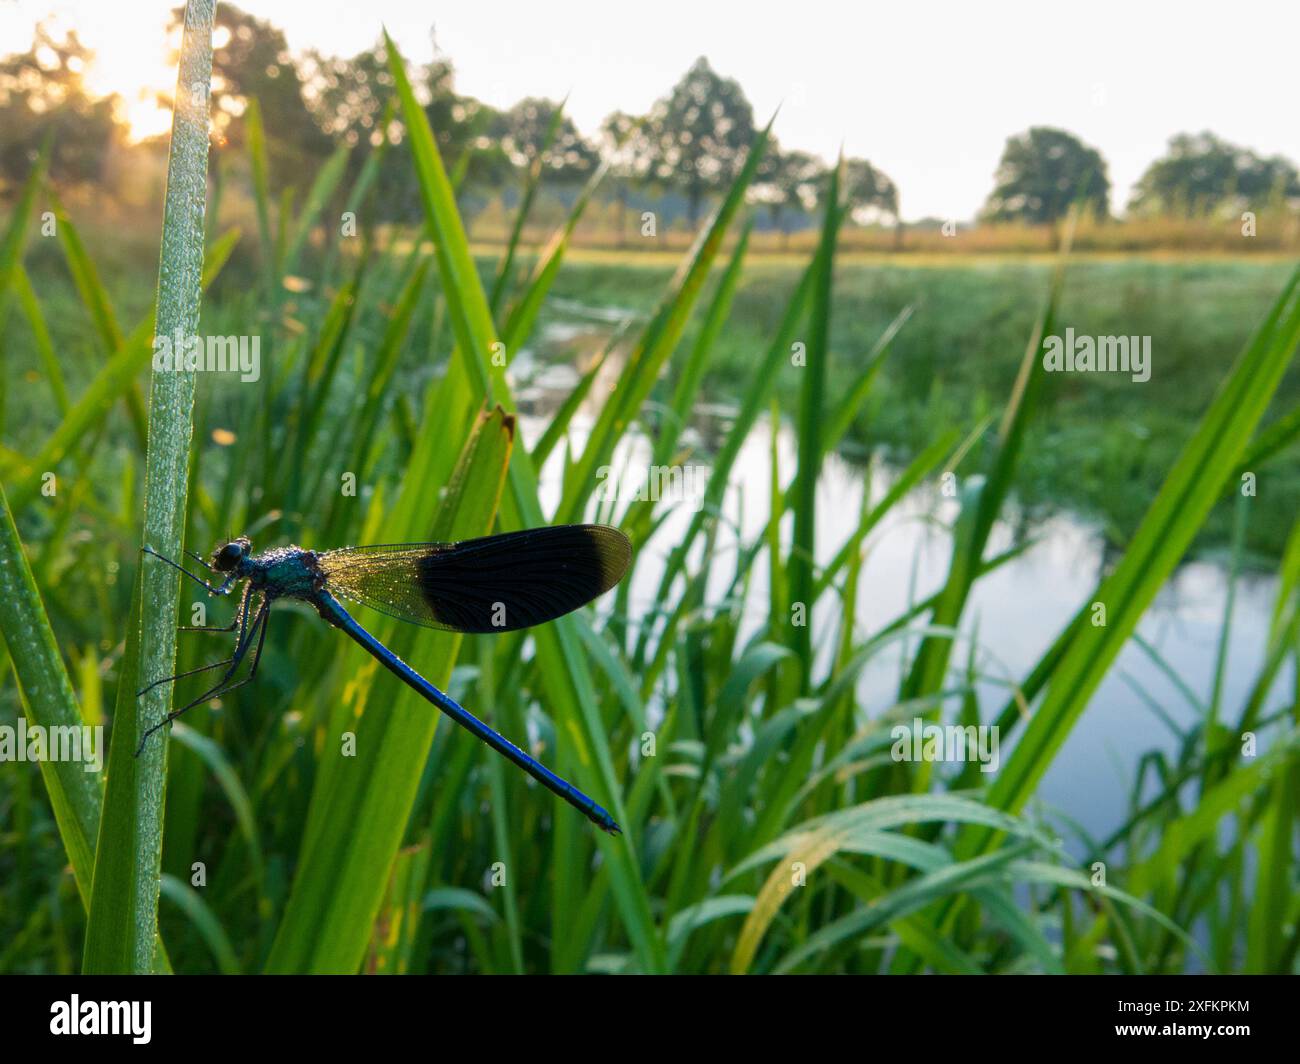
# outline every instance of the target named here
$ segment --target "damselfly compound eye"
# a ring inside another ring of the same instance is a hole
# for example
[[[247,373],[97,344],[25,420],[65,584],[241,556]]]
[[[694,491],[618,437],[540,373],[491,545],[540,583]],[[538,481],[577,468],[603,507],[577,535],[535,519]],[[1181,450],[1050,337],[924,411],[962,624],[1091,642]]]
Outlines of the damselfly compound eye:
[[[219,549],[214,556],[213,567],[221,571],[229,571],[235,568],[244,555],[245,545],[242,541],[232,541]]]

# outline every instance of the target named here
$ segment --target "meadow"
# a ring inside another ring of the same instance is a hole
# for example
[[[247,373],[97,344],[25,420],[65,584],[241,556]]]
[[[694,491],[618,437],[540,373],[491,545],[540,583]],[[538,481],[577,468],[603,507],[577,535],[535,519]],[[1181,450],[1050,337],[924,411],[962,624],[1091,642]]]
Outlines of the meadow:
[[[365,228],[372,166],[346,187],[341,163],[321,170],[295,210],[269,202],[257,136],[249,152],[255,224],[239,232],[208,191],[194,146],[174,148],[155,320],[148,243],[62,209],[36,168],[0,244],[0,306],[6,307],[0,573],[5,649],[2,723],[107,725],[111,742],[105,774],[68,763],[6,764],[0,775],[0,970],[236,972],[1293,972],[1300,938],[1295,852],[1299,527],[1294,521],[1300,273],[1280,261],[1042,260],[909,266],[837,260],[844,217],[833,191],[815,243],[791,260],[750,259],[747,192],[765,136],[677,266],[585,260],[569,248],[586,196],[539,249],[515,239],[476,258],[431,130],[389,50],[426,216],[427,234]],[[144,543],[174,557],[246,531],[258,546],[444,540],[587,518],[619,524],[635,543],[634,573],[607,602],[521,636],[463,638],[364,617],[399,654],[614,811],[625,834],[607,838],[434,713],[308,612],[287,608],[271,629],[258,682],[188,715],[135,759],[136,736],[172,706],[169,687],[136,699],[148,679],[218,658],[219,636],[174,633],[200,600],[172,572],[140,563]],[[1276,579],[1269,637],[1244,699],[1226,700],[1221,657],[1205,690],[1180,685],[1193,722],[1179,728],[1175,753],[1143,755],[1122,826],[1073,854],[1061,841],[1071,812],[1044,807],[1037,789],[1152,602],[1194,551],[1217,551],[1233,581],[1250,565]],[[998,520],[1041,504],[1096,515],[1108,541],[1108,565],[1037,663],[1010,682],[983,674],[972,591],[1026,548],[994,542]],[[932,519],[950,545],[946,574],[885,622],[864,626],[857,613],[864,562],[896,507],[952,484],[951,512]],[[1053,378],[1042,371],[1042,339],[1066,328],[1153,336],[1152,380]],[[260,336],[261,376],[150,373],[152,336],[200,325],[204,334]],[[1000,767],[899,758],[894,725],[998,726]],[[602,499],[600,470],[700,463],[709,467],[701,505]],[[764,510],[739,523],[724,505],[738,458],[764,420],[789,427],[793,460],[771,445]],[[827,545],[816,502],[823,467],[847,452],[871,483],[845,537]],[[571,366],[568,393],[523,420],[518,399],[554,363]],[[902,660],[891,698],[862,699],[858,680],[887,654]],[[362,223],[344,237],[326,209],[338,200]],[[58,217],[55,237],[34,235],[47,205]]]

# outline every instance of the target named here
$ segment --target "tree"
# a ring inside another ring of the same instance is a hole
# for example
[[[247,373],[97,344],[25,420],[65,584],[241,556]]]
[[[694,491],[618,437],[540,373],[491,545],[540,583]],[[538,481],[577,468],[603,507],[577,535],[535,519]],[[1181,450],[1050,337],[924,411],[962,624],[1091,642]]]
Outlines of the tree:
[[[376,146],[381,135],[379,128],[385,108],[393,96],[393,82],[382,41],[350,58],[325,56],[315,51],[308,52],[302,61],[304,95],[318,127],[331,138],[352,145],[369,143]]]
[[[601,155],[610,160],[612,174],[636,181],[646,180],[652,164],[650,141],[646,129],[647,119],[615,110],[602,121],[598,137],[598,143]]]
[[[548,173],[563,180],[579,180],[589,175],[594,169],[599,157],[596,151],[581,135],[568,117],[560,114],[560,105],[550,100],[529,97],[520,101],[508,110],[497,114],[490,127],[490,132],[512,164],[520,170],[528,171],[539,161]],[[549,136],[550,141],[543,151]]]
[[[8,185],[24,182],[46,137],[51,137],[50,176],[59,185],[100,181],[108,151],[122,134],[115,113],[118,101],[115,96],[92,99],[85,90],[83,74],[93,54],[81,44],[75,32],[68,32],[62,40],[55,40],[44,25],[38,25],[30,51],[9,55],[0,61],[0,174]]]
[[[771,223],[782,235],[782,244],[787,243],[790,230],[789,221],[794,212],[812,213],[823,193],[826,173],[825,165],[818,157],[798,150],[784,151],[774,142],[769,148],[756,174],[753,191],[753,198],[766,206]]]
[[[332,142],[316,123],[304,97],[302,77],[280,29],[226,2],[217,7],[214,34],[212,90],[212,124],[214,140],[239,148],[245,144],[244,116],[250,99],[256,98],[262,115],[273,178],[296,178],[318,166],[333,148]],[[183,24],[183,8],[173,11],[173,30]]]
[[[1222,205],[1257,202],[1275,195],[1289,197],[1300,196],[1300,178],[1294,164],[1282,157],[1262,158],[1253,151],[1229,144],[1208,131],[1198,135],[1180,134],[1170,139],[1167,154],[1152,162],[1137,183],[1132,207],[1136,212],[1184,213],[1187,217],[1211,212]]]
[[[500,186],[509,176],[509,162],[501,148],[489,134],[498,114],[491,107],[472,97],[459,94],[455,88],[455,72],[451,61],[442,56],[436,56],[422,71],[423,91],[428,100],[424,112],[438,144],[439,150],[449,170],[454,169],[463,154],[470,153],[466,179],[481,185]]]
[[[1108,215],[1109,185],[1101,155],[1065,131],[1046,127],[1033,127],[1025,133],[1008,139],[995,176],[996,186],[986,202],[983,215],[990,220],[1020,220],[1037,224],[1052,223],[1062,217],[1076,201],[1089,206],[1101,217]]]
[[[626,246],[626,221],[633,186],[645,182],[652,166],[652,150],[646,130],[646,119],[615,110],[602,121],[598,137],[598,142],[601,156],[610,162],[610,177],[606,184],[615,190],[619,206],[618,247]]]
[[[331,137],[345,143],[378,145],[382,134],[380,128],[386,108],[395,101],[393,82],[388,65],[386,48],[382,41],[350,58],[328,57],[312,52],[303,63],[305,94],[318,126]],[[413,71],[412,87],[423,108],[442,157],[450,172],[467,152],[467,179],[482,185],[499,185],[511,171],[509,161],[487,132],[498,118],[495,111],[473,98],[456,92],[454,66],[439,54],[432,61]],[[373,200],[380,216],[391,219],[418,219],[422,211],[414,167],[406,153],[400,108],[386,134],[398,148],[389,152],[377,177]],[[358,169],[364,162],[364,156],[357,152],[352,165]]]
[[[725,188],[737,170],[755,136],[752,109],[737,81],[718,75],[701,56],[667,95],[655,103],[648,117],[647,132],[651,146],[650,177],[666,185],[679,187],[687,195],[691,224],[697,222],[704,195]]]
[[[870,219],[873,214],[883,214],[897,220],[899,207],[897,187],[891,179],[866,160],[849,158],[844,161],[843,192],[850,216],[860,223]]]

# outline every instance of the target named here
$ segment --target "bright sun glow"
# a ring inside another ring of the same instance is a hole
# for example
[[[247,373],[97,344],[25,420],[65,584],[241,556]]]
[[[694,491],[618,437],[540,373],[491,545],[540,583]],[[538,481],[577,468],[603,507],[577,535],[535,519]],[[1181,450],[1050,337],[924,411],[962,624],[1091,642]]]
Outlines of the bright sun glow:
[[[0,38],[21,48],[31,40],[32,27],[37,20],[44,22],[55,39],[60,41],[68,30],[75,30],[82,44],[95,53],[85,72],[86,87],[94,95],[116,94],[120,100],[120,119],[126,124],[128,140],[137,141],[168,132],[171,124],[170,103],[176,80],[175,53],[178,37],[169,37],[164,31],[158,7],[151,5],[150,17],[122,17],[123,9],[136,9],[135,3],[106,4],[98,11],[83,4],[55,3],[27,3],[21,2],[0,8]],[[130,11],[134,15],[143,16],[143,11]]]

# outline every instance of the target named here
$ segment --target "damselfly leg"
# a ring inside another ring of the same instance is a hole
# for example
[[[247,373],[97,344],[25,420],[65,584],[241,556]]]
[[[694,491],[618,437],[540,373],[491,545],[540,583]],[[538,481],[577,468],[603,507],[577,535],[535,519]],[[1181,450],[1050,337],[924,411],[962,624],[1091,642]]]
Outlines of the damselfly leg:
[[[168,558],[149,547],[141,547],[142,552],[159,559],[176,569],[203,587],[210,593],[214,595],[223,595],[228,593],[232,584],[236,578],[234,574],[228,575],[221,585],[214,586],[176,562]]]
[[[239,633],[236,642],[236,649],[243,642],[252,590],[250,586],[245,588],[239,608],[231,625],[226,628],[197,629],[211,631],[235,631],[238,627]],[[208,664],[151,682],[136,693],[138,698],[159,685],[175,681],[185,677],[234,663],[234,656]],[[189,630],[182,628],[178,630]]]
[[[270,603],[269,599],[263,598],[251,623],[247,623],[252,589],[247,587],[241,603],[238,620],[239,634],[234,652],[230,658],[154,682],[140,692],[141,695],[160,684],[223,666],[228,666],[223,676],[212,688],[183,706],[167,714],[162,720],[145,731],[136,750],[138,757],[150,735],[174,721],[188,710],[225,694],[249,682],[255,677],[264,646]],[[255,639],[256,646],[248,675],[238,680],[232,679],[253,644]]]

